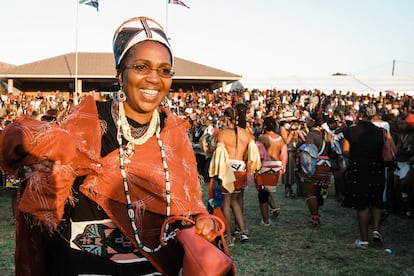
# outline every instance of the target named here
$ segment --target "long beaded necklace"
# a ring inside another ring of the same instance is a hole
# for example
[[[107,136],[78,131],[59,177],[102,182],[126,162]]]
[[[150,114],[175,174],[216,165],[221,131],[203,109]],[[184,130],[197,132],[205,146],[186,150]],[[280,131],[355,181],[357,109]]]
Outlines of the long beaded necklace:
[[[159,251],[162,247],[161,243],[156,247],[152,249],[144,245],[141,241],[138,234],[138,229],[135,222],[135,214],[130,197],[127,179],[127,174],[125,168],[124,151],[122,143],[123,136],[129,143],[133,143],[132,146],[136,144],[140,145],[146,142],[155,132],[161,155],[161,159],[164,167],[166,191],[166,213],[167,219],[171,214],[171,196],[169,171],[164,148],[160,135],[160,121],[158,112],[155,108],[149,127],[144,135],[137,139],[132,137],[129,125],[126,118],[123,106],[123,102],[119,102],[119,117],[117,121],[118,130],[117,131],[117,136],[119,148],[119,154],[121,177],[122,175],[124,189],[127,202],[128,215],[130,219],[135,239],[139,248],[146,252],[151,253]],[[167,225],[164,232],[163,240],[166,241],[171,238],[167,236],[168,229],[168,225]],[[153,125],[153,121],[156,121],[155,125]]]

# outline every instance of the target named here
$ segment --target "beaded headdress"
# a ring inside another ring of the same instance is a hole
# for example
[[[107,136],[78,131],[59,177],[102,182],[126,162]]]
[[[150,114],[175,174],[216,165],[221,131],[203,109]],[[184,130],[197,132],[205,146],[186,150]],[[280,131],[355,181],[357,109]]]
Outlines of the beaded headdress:
[[[125,55],[128,50],[135,45],[140,42],[149,40],[159,42],[167,47],[171,55],[171,65],[173,65],[173,56],[171,48],[169,43],[168,38],[162,27],[159,23],[152,19],[147,17],[134,17],[122,23],[114,33],[113,42],[113,50],[115,61],[116,68],[118,69],[122,59]]]

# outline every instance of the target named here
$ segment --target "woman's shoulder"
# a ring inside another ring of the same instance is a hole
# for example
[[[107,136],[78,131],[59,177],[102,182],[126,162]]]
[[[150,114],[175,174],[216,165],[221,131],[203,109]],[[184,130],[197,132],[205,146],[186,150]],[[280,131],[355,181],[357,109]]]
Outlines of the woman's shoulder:
[[[255,136],[250,132],[247,130],[243,128],[238,127],[238,136],[242,136],[240,137],[244,138],[249,141],[251,140],[255,140]]]
[[[259,139],[263,139],[277,141],[282,140],[282,136],[281,135],[274,132],[267,132],[265,133],[260,135],[259,138]],[[263,138],[260,138],[261,137]]]
[[[235,133],[234,130],[230,129],[220,129],[218,130],[216,135],[219,140],[223,139],[223,137],[227,137],[234,134]]]

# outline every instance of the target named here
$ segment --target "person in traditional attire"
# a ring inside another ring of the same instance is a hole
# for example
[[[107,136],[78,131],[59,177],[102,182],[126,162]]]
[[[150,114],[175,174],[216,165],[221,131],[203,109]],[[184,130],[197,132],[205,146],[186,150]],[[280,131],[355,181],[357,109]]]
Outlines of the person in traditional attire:
[[[253,135],[246,130],[237,126],[237,109],[229,107],[224,110],[224,122],[225,128],[218,133],[217,138],[217,145],[212,157],[209,170],[209,174],[211,179],[210,185],[215,185],[212,183],[219,183],[216,187],[214,194],[218,196],[222,196],[222,208],[226,222],[226,234],[227,242],[230,246],[234,245],[234,240],[232,236],[231,211],[232,210],[238,226],[240,228],[239,241],[244,242],[248,240],[248,234],[245,225],[242,211],[239,202],[240,190],[247,186],[247,165],[253,173],[261,167],[260,155]]]
[[[116,99],[105,102],[97,102],[89,96],[73,109],[61,126],[22,117],[3,131],[0,137],[0,165],[7,173],[26,177],[19,192],[16,232],[15,271],[16,276],[27,275],[179,275],[184,267],[184,250],[180,243],[175,241],[174,230],[184,226],[178,222],[165,223],[175,216],[184,216],[196,222],[197,234],[211,241],[215,239],[216,224],[208,214],[203,202],[195,158],[187,132],[190,124],[159,106],[168,93],[172,82],[174,59],[166,34],[157,22],[147,17],[136,17],[123,22],[115,33],[113,39],[113,48],[118,81],[120,88]]]
[[[309,131],[306,137],[305,143],[299,147],[300,162],[301,166],[300,174],[302,179],[303,187],[306,198],[306,203],[309,209],[312,226],[320,226],[320,212],[319,207],[322,206],[327,195],[327,190],[331,183],[331,164],[329,156],[330,147],[329,142],[325,139],[323,131],[313,118],[309,117],[307,120],[307,124]]]
[[[282,116],[280,120],[280,134],[284,140],[287,146],[288,150],[288,161],[287,165],[286,170],[282,177],[282,182],[285,187],[285,198],[292,198],[296,197],[296,193],[293,190],[293,185],[296,184],[297,186],[297,191],[301,190],[300,186],[301,186],[300,180],[297,174],[298,168],[298,152],[297,148],[304,139],[301,136],[301,127],[300,120],[295,116],[293,112],[289,111],[286,111],[281,114]]]
[[[276,188],[278,184],[279,178],[285,171],[288,157],[287,147],[281,136],[275,133],[276,123],[275,119],[272,117],[265,117],[263,124],[263,132],[259,137],[257,143],[260,153],[262,166],[259,172],[255,176],[255,183],[258,194],[259,205],[262,218],[261,225],[266,226],[270,226],[272,222],[269,216],[269,207],[273,218],[277,218],[280,214],[280,207],[278,209],[271,193],[276,191]]]

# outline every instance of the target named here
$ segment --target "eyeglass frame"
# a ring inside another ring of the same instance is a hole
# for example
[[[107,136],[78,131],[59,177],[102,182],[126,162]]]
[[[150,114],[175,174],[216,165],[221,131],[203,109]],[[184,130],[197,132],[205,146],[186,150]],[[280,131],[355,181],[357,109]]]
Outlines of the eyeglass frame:
[[[152,71],[156,71],[158,76],[162,78],[171,78],[175,75],[175,71],[171,68],[172,69],[169,69],[165,67],[157,68],[153,68],[148,65],[149,64],[142,63],[140,64],[134,64],[129,66],[125,66],[125,69],[131,69],[136,73],[144,76],[149,75]],[[142,71],[138,71],[137,67],[141,66],[145,67],[148,72],[144,73]],[[162,70],[169,70],[169,74],[164,76],[163,74],[162,76]]]

